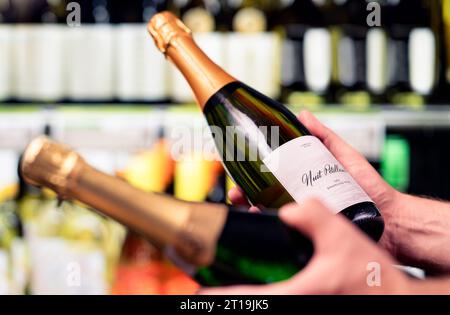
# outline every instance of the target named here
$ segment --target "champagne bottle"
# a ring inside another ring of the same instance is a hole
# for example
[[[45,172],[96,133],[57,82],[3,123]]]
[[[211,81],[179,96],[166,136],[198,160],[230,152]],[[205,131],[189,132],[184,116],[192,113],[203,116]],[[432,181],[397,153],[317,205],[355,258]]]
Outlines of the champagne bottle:
[[[147,237],[154,245],[162,249],[170,259],[204,285],[218,285],[236,283],[264,283],[286,279],[305,266],[312,253],[312,244],[308,239],[283,224],[275,213],[268,211],[260,215],[230,208],[222,204],[184,202],[162,194],[144,192],[115,177],[110,176],[91,167],[75,152],[44,137],[39,137],[32,141],[26,149],[21,164],[21,174],[26,181],[32,185],[50,187],[63,199],[76,199],[130,227]]]
[[[282,105],[238,81],[212,62],[196,45],[191,36],[189,29],[170,13],[164,12],[153,17],[148,26],[149,31],[158,47],[181,71],[189,83],[206,118],[209,125],[213,127],[214,139],[227,171],[233,179],[244,191],[253,205],[272,208],[276,208],[294,200],[300,203],[307,198],[316,197],[320,199],[335,213],[342,213],[359,226],[374,239],[379,239],[383,230],[383,221],[374,203],[319,140],[310,133],[298,120],[295,116]]]

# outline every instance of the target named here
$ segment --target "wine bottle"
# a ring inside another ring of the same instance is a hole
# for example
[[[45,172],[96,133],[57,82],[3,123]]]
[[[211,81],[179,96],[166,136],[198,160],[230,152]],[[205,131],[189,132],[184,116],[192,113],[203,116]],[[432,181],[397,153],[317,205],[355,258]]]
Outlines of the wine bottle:
[[[285,35],[282,51],[282,76],[283,98],[290,104],[296,105],[301,104],[310,107],[321,105],[329,100],[326,96],[331,74],[331,52],[329,33],[326,27],[325,18],[319,8],[310,0],[298,0],[294,1],[281,1],[285,4],[277,15],[276,23],[281,26]],[[321,47],[320,51],[316,49],[317,45]]]
[[[147,22],[149,18],[157,12],[166,8],[162,0],[135,0],[132,2],[113,2],[112,19],[115,22],[122,22],[117,27],[115,34],[115,48],[116,52],[115,61],[116,66],[115,81],[115,85],[116,96],[120,101],[136,103],[149,102],[167,103],[168,97],[168,65],[152,44],[145,40],[146,35],[145,28],[142,27],[142,23]],[[154,77],[158,77],[158,80],[153,80],[151,84],[147,83]]]
[[[275,212],[267,211],[260,215],[230,208],[222,204],[184,202],[163,194],[146,193],[117,178],[101,172],[89,166],[78,154],[66,147],[52,142],[44,137],[38,137],[30,143],[25,151],[21,164],[21,175],[29,184],[47,187],[55,191],[63,199],[76,199],[113,218],[145,236],[156,246],[162,249],[170,259],[204,285],[218,285],[236,283],[264,283],[287,279],[307,264],[312,252],[312,244],[308,239],[283,224]]]
[[[244,82],[252,82],[253,86],[266,95],[273,98],[278,98],[280,95],[280,85],[281,43],[278,35],[274,32],[267,32],[267,18],[265,13],[270,11],[268,7],[264,6],[260,1],[243,1],[240,8],[235,14],[233,20],[233,26],[234,32],[228,34],[226,38],[226,45],[225,49],[226,59],[225,69],[234,76],[238,77]],[[254,75],[258,72],[258,76]]]
[[[400,0],[393,3],[387,11],[391,18],[388,25],[390,40],[388,55],[388,74],[389,80],[388,97],[392,103],[397,104],[417,106],[423,106],[434,89],[436,77],[436,41],[434,33],[430,26],[430,13],[424,1],[418,0],[404,1],[406,0]]]
[[[71,61],[67,66],[66,72],[69,74],[67,82],[67,96],[71,101],[80,102],[110,102],[114,97],[114,75],[113,71],[114,59],[114,28],[110,25],[111,17],[110,11],[111,5],[111,1],[105,0],[92,1],[84,0],[80,0],[81,12],[81,27],[70,27],[66,32],[67,44],[66,59]]]
[[[11,65],[13,58],[13,45],[14,41],[13,32],[13,27],[2,23],[0,25],[0,101],[4,102],[9,100],[12,96],[12,69]]]
[[[9,249],[11,240],[13,236],[12,235],[10,228],[7,223],[4,217],[3,210],[3,206],[0,206],[0,295],[9,295],[11,291],[11,283],[9,275],[10,273],[10,263],[9,265],[10,257],[10,253]]]
[[[158,47],[181,71],[189,83],[206,118],[209,125],[214,127],[214,139],[227,171],[238,185],[242,188],[253,205],[276,208],[294,200],[300,203],[311,197],[318,197],[335,213],[342,213],[359,226],[374,239],[379,239],[383,230],[383,221],[374,203],[319,140],[308,131],[291,112],[282,105],[238,81],[212,62],[196,45],[188,28],[170,12],[164,12],[154,16],[148,24],[148,29]]]

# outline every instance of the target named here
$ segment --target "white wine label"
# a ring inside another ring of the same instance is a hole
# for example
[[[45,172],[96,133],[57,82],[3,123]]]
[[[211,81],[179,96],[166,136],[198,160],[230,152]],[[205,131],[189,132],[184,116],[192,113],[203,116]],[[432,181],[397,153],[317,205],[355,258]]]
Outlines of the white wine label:
[[[434,86],[435,76],[435,67],[436,63],[435,56],[435,37],[431,29],[423,28],[416,28],[411,32],[409,42],[409,63],[411,87],[417,93],[424,95],[430,94]]]
[[[66,55],[68,79],[67,86],[67,93],[70,98],[74,100],[106,100],[111,99],[114,95],[114,78],[113,71],[115,63],[114,58],[114,45],[113,26],[99,24],[97,25],[83,25],[82,27],[72,28],[66,32]]]
[[[291,195],[298,204],[310,198],[316,198],[320,200],[335,214],[355,204],[363,202],[372,202],[370,198],[347,172],[344,168],[328,150],[319,139],[313,136],[303,136],[290,141],[281,146],[274,151],[267,157],[263,161],[267,167],[275,176]]]
[[[11,66],[13,55],[12,56],[13,38],[13,28],[5,25],[0,25],[0,100],[7,99],[12,96],[12,85],[11,87],[12,79],[12,70]]]
[[[16,97],[26,100],[30,99],[46,101],[54,101],[60,99],[64,94],[64,67],[65,59],[63,27],[55,25],[43,25],[35,26],[21,25],[16,28],[13,56],[14,66],[15,86],[14,86]]]
[[[304,56],[305,76],[308,87],[313,91],[319,93],[324,93],[330,84],[332,69],[332,59],[331,36],[329,30],[322,28],[311,28],[305,33],[304,42]]]
[[[168,68],[167,63],[162,54],[156,49],[154,44],[148,40],[148,35],[144,26],[139,24],[123,24],[118,27],[116,34],[115,46],[117,54],[116,59],[117,63],[116,70],[116,91],[117,95],[121,100],[128,101],[144,100],[155,101],[166,99],[168,95]]]
[[[281,43],[276,33],[265,32],[267,33],[232,33],[227,36],[226,55],[226,71],[230,73],[244,83],[250,83],[255,89],[268,96],[274,98],[278,97],[280,93],[280,85],[281,75],[280,70],[281,60]],[[257,77],[254,73],[258,73]]]
[[[367,48],[366,52],[367,64],[367,84],[370,90],[376,93],[381,93],[385,90],[387,82],[387,39],[385,31],[384,31],[379,28],[371,28],[367,34]]]

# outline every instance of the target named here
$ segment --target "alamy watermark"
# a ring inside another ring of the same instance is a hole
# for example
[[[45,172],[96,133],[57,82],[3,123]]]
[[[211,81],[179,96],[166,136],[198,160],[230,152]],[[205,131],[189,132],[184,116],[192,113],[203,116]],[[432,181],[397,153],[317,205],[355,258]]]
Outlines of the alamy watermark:
[[[370,12],[367,16],[366,21],[368,26],[371,27],[380,27],[381,25],[381,7],[379,3],[374,1],[372,1],[367,4],[366,11]]]
[[[81,25],[81,5],[77,2],[69,2],[66,7],[66,12],[67,10],[68,14],[66,18],[66,22],[69,27],[80,27]]]
[[[367,286],[372,287],[379,287],[382,285],[381,276],[381,267],[380,263],[376,262],[369,262],[366,267],[366,270],[369,272],[366,278],[366,282]]]

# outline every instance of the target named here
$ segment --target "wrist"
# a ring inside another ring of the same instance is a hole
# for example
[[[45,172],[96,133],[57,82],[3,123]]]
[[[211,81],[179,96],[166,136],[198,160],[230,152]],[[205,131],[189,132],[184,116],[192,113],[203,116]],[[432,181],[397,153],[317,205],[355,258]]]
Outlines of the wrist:
[[[379,242],[381,246],[387,250],[391,255],[397,258],[397,254],[398,250],[397,248],[396,233],[397,228],[396,226],[398,222],[402,216],[403,208],[405,201],[407,195],[397,190],[392,188],[390,195],[390,200],[383,205],[380,210],[383,217],[385,223],[385,227],[383,235]]]

